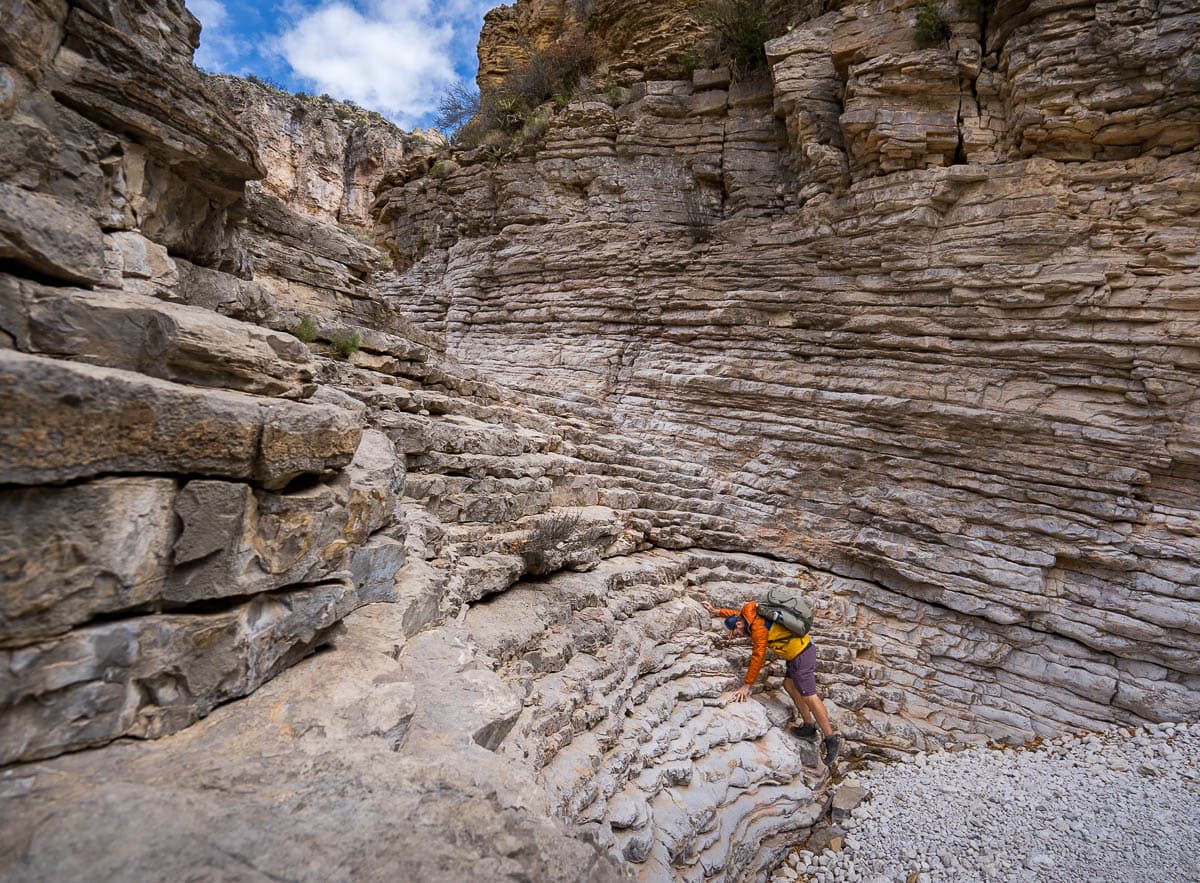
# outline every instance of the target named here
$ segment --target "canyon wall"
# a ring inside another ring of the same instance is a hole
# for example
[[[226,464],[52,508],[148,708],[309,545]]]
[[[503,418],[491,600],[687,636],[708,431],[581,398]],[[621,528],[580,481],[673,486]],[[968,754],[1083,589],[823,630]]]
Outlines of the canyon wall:
[[[1199,606],[1200,398],[1198,380],[1200,84],[1195,49],[1200,17],[1187,3],[1004,2],[981,20],[947,4],[949,39],[924,50],[913,39],[917,3],[851,3],[800,22],[767,46],[769,75],[732,82],[726,70],[700,68],[689,79],[663,80],[614,64],[554,115],[545,136],[499,164],[483,151],[459,152],[449,174],[430,178],[419,161],[399,170],[380,192],[380,230],[403,273],[388,289],[427,328],[445,334],[450,353],[557,401],[566,413],[603,414],[619,431],[654,443],[666,459],[710,469],[718,510],[750,535],[748,549],[803,563],[854,585],[858,622],[874,635],[883,678],[909,701],[908,713],[955,739],[980,733],[1018,741],[1067,728],[1193,716],[1200,710]],[[602,2],[588,34],[599,48],[609,44]],[[514,38],[484,30],[481,58]],[[631,84],[627,102],[601,88],[615,76]],[[543,16],[564,4],[529,1],[515,6]],[[653,21],[676,6],[656,3]]]
[[[751,598],[758,582],[809,580],[802,568],[732,551],[746,546],[728,488],[703,464],[681,462],[601,415],[581,416],[463,365],[379,288],[388,260],[362,236],[360,196],[386,157],[426,163],[424,141],[374,127],[359,157],[356,110],[278,94],[255,84],[202,76],[190,63],[199,27],[180,2],[19,3],[0,43],[3,108],[0,199],[0,559],[0,849],[3,879],[314,878],[622,880],[636,864],[643,876],[751,878],[763,870],[824,812],[829,776],[811,748],[782,733],[789,711],[775,698],[726,709],[718,695],[737,679],[745,650],[716,638],[698,597]],[[868,688],[867,644],[832,587],[821,603],[847,627],[826,643],[842,659],[846,696],[877,710],[889,701]],[[924,742],[925,729],[882,714],[861,750],[893,754]]]
[[[769,75],[735,80],[721,66],[691,68],[710,42],[685,3],[524,1],[490,14],[480,46],[484,84],[575,25],[585,28],[602,67],[553,116],[544,138],[507,151],[430,152],[437,140],[400,134],[348,107],[197,72],[190,62],[199,27],[180,2],[30,0],[16,5],[0,42],[0,442],[0,788],[2,874],[17,879],[137,879],[184,876],[310,879],[757,879],[828,810],[830,771],[784,728],[790,712],[774,666],[751,703],[724,704],[749,655],[703,612],[702,599],[735,606],[778,584],[806,590],[815,606],[820,685],[851,761],[945,745],[1194,716],[1200,709],[1198,318],[1198,15],[1184,3],[1004,2],[982,19],[953,12],[946,44],[917,49],[910,2],[802,4],[768,51]],[[386,255],[364,233],[365,192],[375,186],[374,232]]]
[[[252,138],[266,174],[262,181],[251,183],[251,189],[273,195],[299,214],[331,221],[345,229],[367,231],[373,224],[370,212],[375,189],[385,172],[410,156],[430,153],[445,142],[435,133],[403,132],[378,114],[325,96],[293,95],[262,82],[225,75],[209,75],[204,82],[243,130]]]

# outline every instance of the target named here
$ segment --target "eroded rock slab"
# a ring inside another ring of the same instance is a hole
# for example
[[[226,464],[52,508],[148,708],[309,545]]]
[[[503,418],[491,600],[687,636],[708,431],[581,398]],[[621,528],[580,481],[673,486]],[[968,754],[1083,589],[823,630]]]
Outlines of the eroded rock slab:
[[[268,396],[304,399],[314,392],[315,365],[306,347],[294,337],[213,314],[210,310],[162,301],[148,296],[121,292],[55,288],[11,280],[0,280],[0,325],[14,337],[19,348],[27,352],[127,370],[188,385],[222,388]]]
[[[454,883],[465,877],[603,882],[626,879],[619,867],[546,816],[542,792],[519,766],[505,762],[471,735],[521,707],[514,699],[502,708],[495,701],[498,678],[477,664],[459,629],[435,629],[419,647],[401,650],[399,612],[393,605],[373,605],[350,617],[336,646],[290,669],[245,700],[225,707],[183,733],[152,743],[122,742],[107,748],[6,770],[0,776],[0,800],[7,818],[25,820],[0,830],[0,850],[20,857],[6,869],[22,879],[81,879],[98,874],[117,881],[165,874],[345,881],[388,877]]]
[[[11,417],[0,430],[0,469],[6,482],[25,484],[68,480],[111,473],[172,472],[250,479],[277,489],[301,474],[330,472],[347,464],[358,446],[362,429],[355,413],[324,404],[302,404],[279,399],[263,399],[232,392],[202,391],[128,372],[0,351],[0,409]]]
[[[216,613],[172,614],[139,617],[83,628],[56,640],[0,652],[0,763],[43,757],[111,741],[119,736],[158,737],[190,725],[224,701],[245,695],[328,640],[337,623],[360,603],[352,585],[334,583],[263,596]]]

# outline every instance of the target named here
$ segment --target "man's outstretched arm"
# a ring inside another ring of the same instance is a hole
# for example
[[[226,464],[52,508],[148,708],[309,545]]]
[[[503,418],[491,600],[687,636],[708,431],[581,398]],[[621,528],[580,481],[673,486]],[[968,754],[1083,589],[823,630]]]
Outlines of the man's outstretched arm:
[[[741,611],[737,609],[725,608],[718,608],[714,606],[706,600],[702,600],[701,604],[711,615],[723,617],[727,617],[731,615],[740,615]]]

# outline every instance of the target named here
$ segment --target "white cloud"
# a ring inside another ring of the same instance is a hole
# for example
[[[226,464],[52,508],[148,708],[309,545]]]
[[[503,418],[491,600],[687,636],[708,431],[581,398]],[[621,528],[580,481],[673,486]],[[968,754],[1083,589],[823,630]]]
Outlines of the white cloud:
[[[194,57],[195,65],[210,71],[225,71],[238,59],[241,48],[239,42],[226,32],[225,26],[228,22],[228,12],[219,0],[188,0],[187,7],[201,23],[202,27],[199,46]]]
[[[280,36],[276,47],[300,79],[312,84],[313,89],[377,110],[408,128],[436,109],[439,96],[456,78],[455,67],[467,46],[473,47],[484,11],[499,4],[494,0],[443,0],[435,5],[429,0],[335,0],[301,12],[297,21]]]

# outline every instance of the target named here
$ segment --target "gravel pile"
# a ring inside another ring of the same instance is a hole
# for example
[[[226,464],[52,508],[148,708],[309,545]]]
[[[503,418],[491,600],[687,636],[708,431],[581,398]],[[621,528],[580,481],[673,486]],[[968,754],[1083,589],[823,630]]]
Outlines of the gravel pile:
[[[775,871],[771,882],[814,881],[825,883],[940,883],[944,881],[1036,881],[1042,883],[1196,883],[1200,880],[1200,723],[1183,723],[1056,738],[1035,749],[972,749],[917,755],[902,763],[874,764],[854,777],[871,795],[838,824],[844,832],[841,851],[796,851]]]

